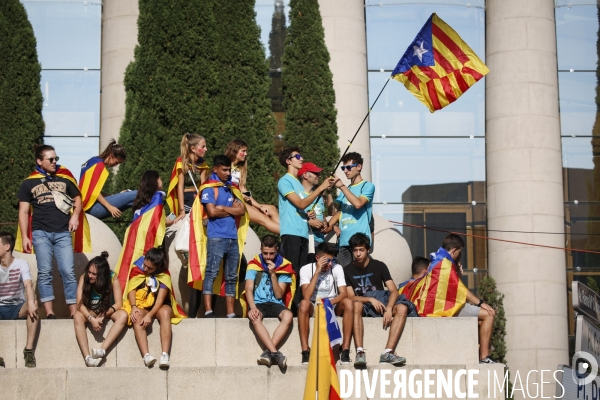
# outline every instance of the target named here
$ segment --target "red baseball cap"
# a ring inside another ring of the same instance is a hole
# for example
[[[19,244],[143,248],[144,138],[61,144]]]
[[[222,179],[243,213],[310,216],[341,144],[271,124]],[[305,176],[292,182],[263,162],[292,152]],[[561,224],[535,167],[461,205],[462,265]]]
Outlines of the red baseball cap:
[[[318,173],[322,171],[322,168],[320,168],[314,164],[310,162],[303,162],[301,169],[298,172],[298,177],[302,176],[304,173],[309,172]]]

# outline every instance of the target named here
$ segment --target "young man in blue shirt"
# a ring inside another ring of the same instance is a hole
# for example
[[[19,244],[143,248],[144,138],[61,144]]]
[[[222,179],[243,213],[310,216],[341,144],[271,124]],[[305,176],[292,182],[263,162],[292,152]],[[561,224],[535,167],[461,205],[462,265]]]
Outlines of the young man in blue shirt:
[[[339,263],[344,267],[352,262],[353,258],[349,244],[349,240],[355,233],[362,233],[366,235],[371,243],[373,243],[371,223],[373,215],[372,212],[372,205],[375,187],[372,183],[367,181],[362,178],[361,173],[363,162],[362,156],[358,153],[354,152],[349,152],[342,159],[343,164],[341,168],[351,183],[350,186],[345,186],[341,180],[336,181],[335,186],[340,189],[340,193],[332,206],[338,210],[328,223],[331,226],[338,222],[341,233],[339,239],[340,248],[337,258]]]
[[[298,171],[302,168],[303,160],[298,147],[291,147],[283,150],[279,156],[280,163],[287,169],[287,173],[278,181],[278,188],[280,223],[280,233],[282,240],[283,256],[292,263],[293,268],[297,275],[301,266],[305,265],[308,261],[308,245],[309,229],[308,218],[304,210],[316,201],[326,189],[331,188],[335,182],[335,178],[331,177],[326,179],[307,196],[305,190],[297,177]],[[297,292],[293,303],[298,304],[301,298]]]
[[[240,258],[240,254],[238,242],[238,230],[235,218],[243,216],[246,211],[244,204],[233,194],[231,187],[231,161],[226,155],[218,155],[213,158],[213,171],[205,185],[212,181],[219,181],[224,184],[216,187],[209,187],[201,191],[201,202],[204,206],[208,215],[207,232],[207,260],[203,285],[203,289],[205,309],[205,317],[213,317],[212,304],[213,284],[218,275],[221,263],[225,257],[223,276],[225,283],[227,317],[234,317],[234,303],[236,292],[237,275]]]

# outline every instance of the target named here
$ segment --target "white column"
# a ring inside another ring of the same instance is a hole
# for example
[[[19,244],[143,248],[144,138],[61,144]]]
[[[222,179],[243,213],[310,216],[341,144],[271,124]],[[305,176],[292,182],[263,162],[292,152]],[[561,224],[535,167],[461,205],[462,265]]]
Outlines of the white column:
[[[564,234],[502,233],[496,230],[563,233],[564,229],[564,214],[561,145],[558,102],[557,59],[553,0],[487,0],[486,21],[486,61],[490,71],[486,78],[486,113],[487,211],[490,236],[518,241],[564,247]],[[529,370],[555,370],[559,363],[568,363],[566,276],[564,251],[493,241],[489,241],[489,269],[504,297],[507,322],[507,360],[513,378],[518,369],[524,383]],[[554,383],[544,387],[544,396],[553,396]]]
[[[336,98],[338,137],[338,144],[341,154],[347,147],[348,143],[358,128],[368,110],[367,63],[366,52],[365,17],[364,0],[319,0],[320,9],[325,33],[325,41],[331,57],[329,66],[333,76],[333,81]],[[371,174],[369,126],[367,120],[361,129],[352,145],[350,150],[360,153],[365,161],[362,174],[365,179],[371,180]]]
[[[125,91],[123,81],[126,67],[134,58],[134,49],[137,44],[137,34],[138,0],[103,0],[102,57],[102,82],[100,140],[100,149],[104,149],[110,139],[118,139],[121,125],[125,115]]]

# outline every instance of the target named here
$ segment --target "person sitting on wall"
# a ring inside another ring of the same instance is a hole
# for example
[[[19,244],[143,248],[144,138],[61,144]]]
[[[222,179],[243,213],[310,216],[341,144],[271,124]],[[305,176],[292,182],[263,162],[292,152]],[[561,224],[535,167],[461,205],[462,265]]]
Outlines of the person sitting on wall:
[[[395,354],[395,350],[404,328],[407,316],[416,314],[414,305],[403,296],[399,296],[397,288],[391,277],[388,267],[382,262],[369,257],[370,243],[369,237],[363,233],[356,233],[348,240],[354,259],[351,263],[344,268],[348,294],[349,298],[354,302],[354,327],[353,332],[356,349],[356,359],[354,365],[356,369],[364,369],[367,365],[365,351],[363,347],[363,337],[364,331],[363,316],[378,317],[383,317],[383,329],[390,328],[386,347],[380,358],[380,363],[387,363],[397,366],[405,364],[406,359]]]
[[[302,267],[300,271],[300,285],[303,297],[298,310],[298,323],[302,353],[302,364],[307,365],[309,361],[310,351],[308,344],[309,326],[309,318],[313,315],[316,298],[329,298],[334,308],[335,315],[343,317],[343,339],[340,356],[341,364],[345,365],[350,364],[349,351],[353,326],[353,302],[347,297],[346,283],[342,266],[337,264],[335,256],[336,251],[333,245],[323,241],[316,247],[315,261]]]
[[[28,263],[24,260],[15,258],[12,254],[15,244],[15,239],[13,235],[4,231],[0,235],[0,320],[14,320],[26,318],[27,338],[25,348],[23,352],[25,361],[25,366],[29,368],[36,367],[36,361],[34,351],[35,338],[39,328],[38,305],[36,300]],[[0,357],[0,366],[4,366],[4,362]]]
[[[424,276],[426,273],[429,265],[429,261],[426,257],[419,256],[414,257],[411,265],[411,269],[412,277],[408,280],[399,284],[398,289],[402,288],[409,283]]]
[[[269,366],[276,364],[281,368],[286,367],[287,357],[278,349],[286,335],[292,327],[293,319],[293,313],[287,308],[291,307],[295,286],[295,274],[290,262],[278,254],[279,245],[275,236],[265,235],[261,240],[261,253],[248,263],[245,279],[245,289],[240,298],[243,308],[251,322],[258,338],[266,348],[258,359],[258,364]],[[263,323],[263,318],[278,318],[281,322],[271,337]]]

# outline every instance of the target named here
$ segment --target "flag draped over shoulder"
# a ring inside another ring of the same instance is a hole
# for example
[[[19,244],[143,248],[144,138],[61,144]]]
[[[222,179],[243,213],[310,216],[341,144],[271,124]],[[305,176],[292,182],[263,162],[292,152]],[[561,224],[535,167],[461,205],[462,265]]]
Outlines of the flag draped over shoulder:
[[[88,253],[92,251],[91,235],[88,221],[85,212],[82,210],[79,215],[79,224],[77,230],[72,233],[72,244],[74,253]],[[77,187],[77,181],[69,170],[57,164],[57,170],[55,176],[63,178],[68,180]],[[18,226],[14,251],[23,252],[22,239],[20,228]],[[27,235],[32,242],[32,225],[33,209],[30,205],[28,229]],[[40,179],[48,177],[37,170],[29,175],[26,179]],[[31,251],[34,253],[35,249]]]
[[[179,174],[183,169],[183,163],[181,157],[177,158],[177,159],[172,171],[168,188],[166,201],[170,211],[176,215],[178,215],[181,210],[179,210],[179,206],[178,197],[177,187],[179,180]],[[196,165],[196,168],[200,170],[204,169],[208,170],[209,168],[208,164],[204,160],[201,165]]]
[[[278,254],[274,260],[275,268],[275,272],[277,275],[286,274],[290,276],[292,281],[288,286],[283,296],[282,301],[287,308],[291,307],[296,288],[296,275],[292,267],[292,265],[289,261]],[[254,259],[249,262],[247,266],[247,271],[252,270],[265,273],[268,273],[268,266],[263,260],[262,255],[257,255]],[[245,296],[245,290],[243,290],[240,296],[240,301],[243,312],[243,317],[246,317],[247,313],[247,304]]]
[[[400,82],[420,101],[428,107],[431,112],[439,110],[455,101],[473,85],[487,74],[489,70],[473,51],[450,26],[433,13],[404,54],[392,73],[392,78]]]
[[[207,259],[207,226],[204,225],[203,220],[208,217],[199,195],[198,195],[195,200],[189,215],[190,220],[188,286],[202,291]],[[235,218],[238,236],[239,253],[240,257],[238,261],[238,276],[239,274],[239,268],[243,254],[243,250],[249,225],[249,218],[247,209],[243,216]],[[221,262],[218,275],[213,284],[213,293],[221,296],[225,296],[225,283],[223,275],[223,266]],[[204,189],[212,188],[216,189],[215,200],[217,199],[218,188],[226,185],[212,176],[199,188],[200,195]],[[228,183],[228,186],[235,197],[243,203],[243,197],[237,185]],[[236,299],[239,292],[238,288],[239,280],[236,284]]]
[[[328,332],[328,325],[324,305],[317,301],[314,312],[315,320],[315,324],[304,393],[304,400],[314,400],[321,399],[340,400],[340,386],[336,368],[336,363],[330,343],[330,338]]]
[[[141,285],[145,283],[150,279],[156,279],[157,283],[154,287],[158,287],[161,284],[165,285],[169,291],[168,297],[166,298],[170,299],[171,307],[173,311],[171,319],[171,324],[178,324],[183,319],[187,317],[184,311],[178,303],[177,303],[173,289],[171,277],[169,271],[151,276],[145,276],[143,269],[143,264],[145,257],[141,255],[132,265],[126,284],[123,294],[123,307],[130,315],[131,309],[131,305],[128,299],[128,293],[136,289]]]
[[[117,263],[115,269],[115,273],[119,280],[121,287],[125,288],[132,264],[147,252],[151,248],[161,245],[163,241],[166,229],[166,221],[163,203],[164,193],[159,191],[152,198],[149,204],[143,207],[140,211],[135,213],[132,222],[125,232],[122,249]]]
[[[109,174],[102,158],[100,157],[93,157],[84,164],[82,165],[79,183],[79,187],[81,194],[83,209],[85,212],[92,207],[96,201],[107,179]]]
[[[410,301],[414,303],[420,316],[427,317],[451,317],[458,313],[465,303],[468,290],[459,277],[457,270],[449,253],[441,247],[432,257],[430,265],[426,274],[421,278],[409,281],[404,285],[399,288],[399,294],[404,294]]]

